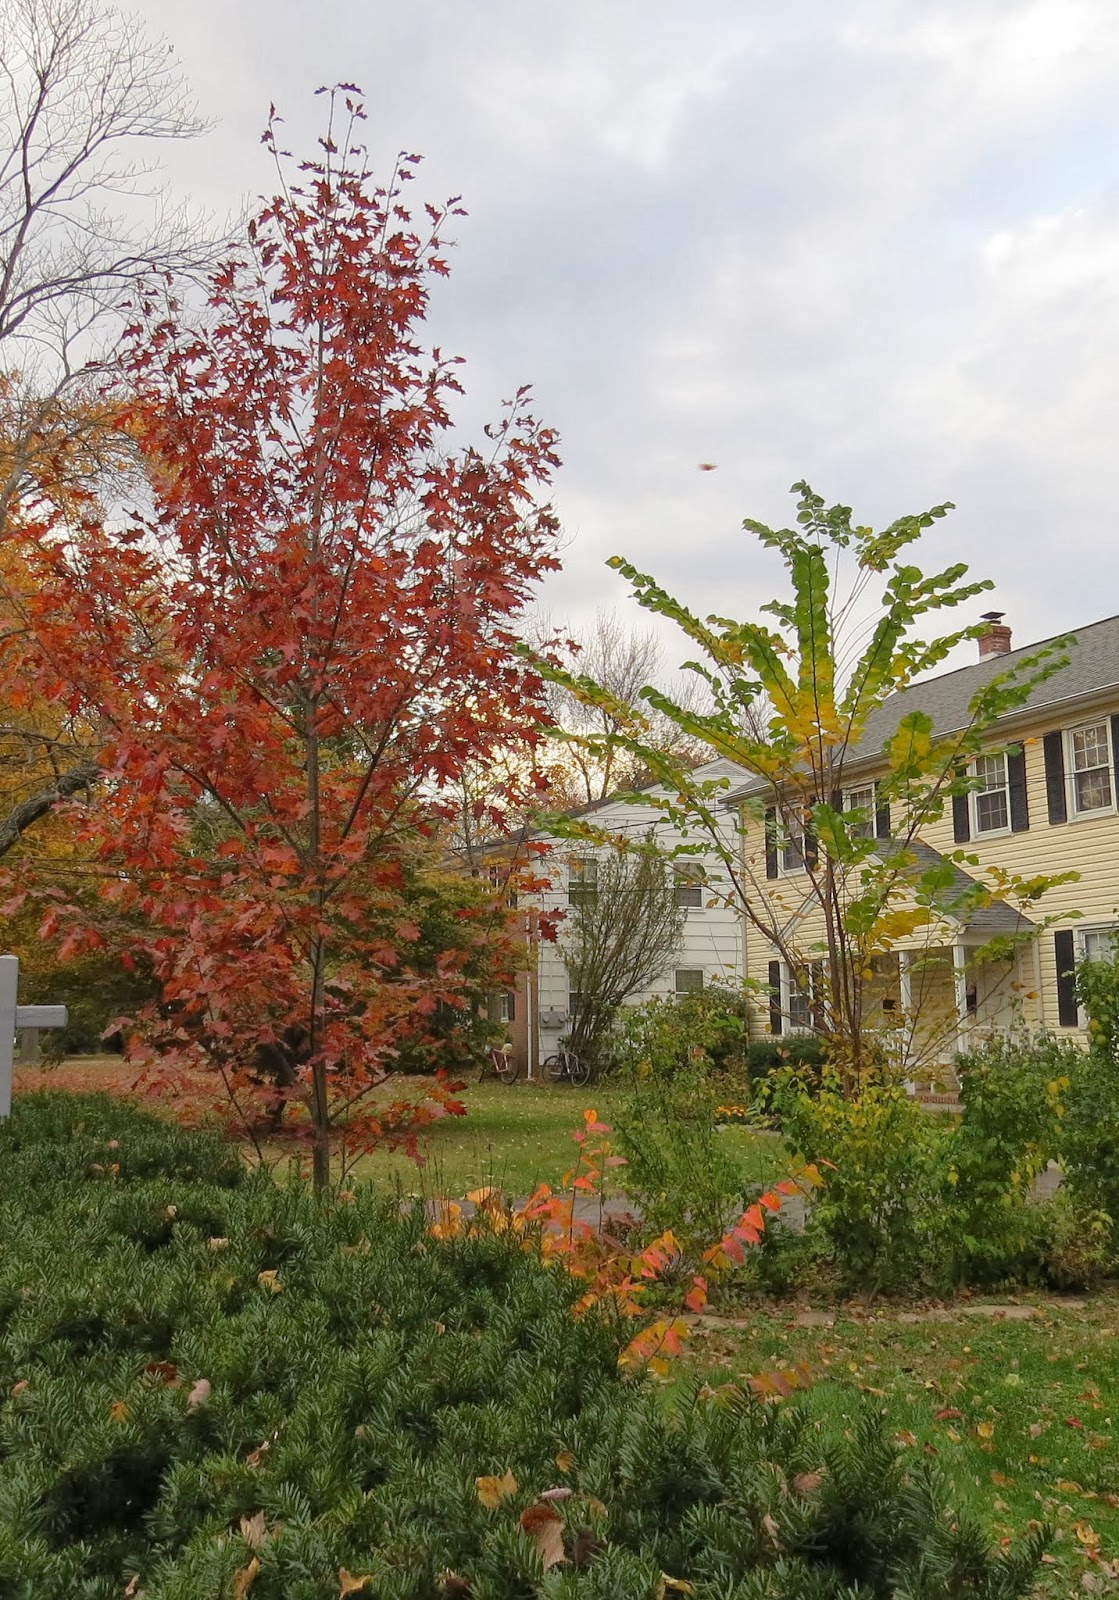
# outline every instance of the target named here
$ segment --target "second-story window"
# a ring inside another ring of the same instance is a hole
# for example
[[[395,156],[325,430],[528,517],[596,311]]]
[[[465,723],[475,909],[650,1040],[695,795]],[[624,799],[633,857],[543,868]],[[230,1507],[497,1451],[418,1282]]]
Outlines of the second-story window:
[[[876,825],[876,791],[874,783],[870,783],[845,790],[843,808],[845,812],[858,812],[864,814],[849,824],[850,837],[868,839],[875,837]]]
[[[1066,732],[1067,758],[1073,812],[1077,815],[1110,809],[1114,802],[1114,787],[1108,722],[1102,722],[1070,730]]]
[[[970,796],[973,833],[988,834],[1009,831],[1010,825],[1009,789],[1006,758],[1004,754],[979,756],[974,763],[973,771],[980,785]]]
[[[571,859],[568,871],[568,903],[574,906],[592,904],[597,896],[597,860],[592,857]]]
[[[805,830],[803,816],[793,812],[785,812],[781,818],[781,827],[779,839],[779,856],[781,872],[785,874],[799,873],[805,869],[805,852],[804,848]]]

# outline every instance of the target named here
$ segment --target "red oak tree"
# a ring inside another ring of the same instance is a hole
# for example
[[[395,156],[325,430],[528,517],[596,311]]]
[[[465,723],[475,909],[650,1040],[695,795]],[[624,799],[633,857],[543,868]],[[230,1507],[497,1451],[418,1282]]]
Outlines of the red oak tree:
[[[108,729],[103,783],[87,821],[105,874],[97,913],[60,903],[50,917],[72,942],[108,938],[153,962],[164,1000],[147,1027],[165,1062],[217,1064],[239,1104],[255,1089],[304,1107],[316,1183],[329,1181],[332,1137],[340,1124],[381,1134],[384,1120],[355,1110],[391,1068],[397,1044],[461,991],[461,951],[421,975],[408,961],[419,932],[408,912],[404,863],[417,838],[436,833],[445,791],[490,752],[531,734],[540,716],[540,683],[514,650],[516,626],[537,579],[556,563],[556,519],[539,498],[556,462],[554,434],[534,419],[521,389],[479,449],[456,441],[448,404],[459,390],[455,363],[418,340],[433,277],[447,273],[440,233],[458,206],[423,207],[423,229],[402,199],[418,158],[404,155],[387,185],[374,183],[358,135],[363,111],[355,90],[330,94],[330,118],[316,158],[292,171],[272,120],[265,137],[277,160],[282,192],[250,223],[245,240],[211,278],[204,315],[189,315],[168,295],[147,300],[128,333],[120,367],[131,396],[124,418],[149,467],[151,505],[118,524],[92,516],[38,542],[34,661],[41,686]]]

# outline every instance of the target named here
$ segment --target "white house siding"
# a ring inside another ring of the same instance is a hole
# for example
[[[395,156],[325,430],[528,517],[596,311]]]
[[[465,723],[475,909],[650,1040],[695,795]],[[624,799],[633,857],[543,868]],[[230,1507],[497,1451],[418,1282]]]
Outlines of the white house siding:
[[[675,994],[677,970],[702,970],[704,986],[739,983],[745,970],[742,920],[735,910],[706,903],[713,897],[708,893],[700,907],[687,907],[681,948],[671,967],[655,985],[632,996],[627,1004],[639,1004],[651,997]],[[555,1052],[568,1025],[568,975],[563,959],[564,926],[560,923],[558,944],[543,941],[538,945],[536,1014],[538,1021],[536,1062]],[[683,841],[678,831],[669,827],[655,808],[608,800],[588,815],[598,827],[640,838],[652,828],[663,849]],[[541,864],[540,872],[552,875],[553,887],[541,896],[541,908],[546,911],[568,909],[568,860],[601,852],[574,843],[556,840],[553,855]],[[700,767],[695,776],[705,780],[727,777],[729,787],[743,782],[747,775],[730,761],[719,760]],[[714,855],[690,858],[705,868],[712,886],[717,887],[721,880],[720,865]],[[733,840],[735,823],[728,813],[727,842]]]

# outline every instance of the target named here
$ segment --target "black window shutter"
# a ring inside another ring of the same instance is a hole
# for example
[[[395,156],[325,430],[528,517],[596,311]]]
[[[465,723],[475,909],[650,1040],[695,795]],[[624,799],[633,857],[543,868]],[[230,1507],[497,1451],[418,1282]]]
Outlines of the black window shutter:
[[[1076,990],[1074,936],[1072,930],[1057,930],[1054,935],[1057,980],[1058,1014],[1060,1025],[1066,1027],[1075,1027],[1079,1021]]]
[[[1029,818],[1025,755],[1023,749],[1019,748],[1007,752],[1007,764],[1010,820],[1012,831],[1016,832],[1027,831],[1029,827]]]
[[[889,839],[891,832],[891,814],[889,801],[882,802],[877,800],[880,785],[875,783],[876,802],[875,825],[875,837],[879,839]]]
[[[1049,824],[1064,823],[1067,819],[1067,799],[1066,794],[1063,737],[1059,730],[1045,735],[1043,741],[1048,813]]]
[[[952,796],[953,836],[957,844],[969,841],[970,833],[969,798],[967,794],[957,794]]]
[[[768,966],[768,974],[770,995],[769,1008],[770,1033],[779,1036],[782,1032],[781,984],[781,963],[777,961],[771,961]]]
[[[777,817],[776,807],[771,807],[766,810],[765,823],[766,877],[771,880],[778,878]]]

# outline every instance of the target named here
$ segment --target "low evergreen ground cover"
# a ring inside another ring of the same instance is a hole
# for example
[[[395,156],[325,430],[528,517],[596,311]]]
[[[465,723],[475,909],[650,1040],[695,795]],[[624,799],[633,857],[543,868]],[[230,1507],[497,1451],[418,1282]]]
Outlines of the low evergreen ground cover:
[[[810,1414],[829,1427],[851,1427],[868,1401],[879,1408],[890,1436],[905,1456],[932,1459],[949,1476],[962,1503],[987,1516],[998,1537],[1016,1539],[1037,1520],[1050,1522],[1056,1531],[1040,1577],[1040,1593],[1054,1597],[1119,1592],[1119,1290],[1110,1287],[1084,1299],[1037,1295],[1006,1302],[1001,1315],[978,1311],[979,1301],[928,1311],[846,1307],[808,1314],[808,1326],[796,1320],[803,1307],[740,1307],[696,1330],[680,1368],[682,1382],[699,1375],[714,1385],[792,1362],[805,1362],[813,1377],[802,1401]]]
[[[341,1202],[249,1175],[227,1146],[154,1120],[118,1099],[23,1096],[0,1139],[0,1595],[11,1600],[339,1600],[356,1593],[382,1600],[647,1600],[691,1593],[699,1600],[926,1600],[953,1594],[1007,1598],[1030,1591],[1040,1540],[995,1551],[934,1460],[901,1452],[871,1405],[830,1428],[798,1404],[762,1404],[737,1388],[667,1393],[648,1380],[619,1373],[616,1356],[632,1330],[597,1315],[572,1316],[580,1287],[509,1234],[432,1239],[423,1218],[367,1187]]]

